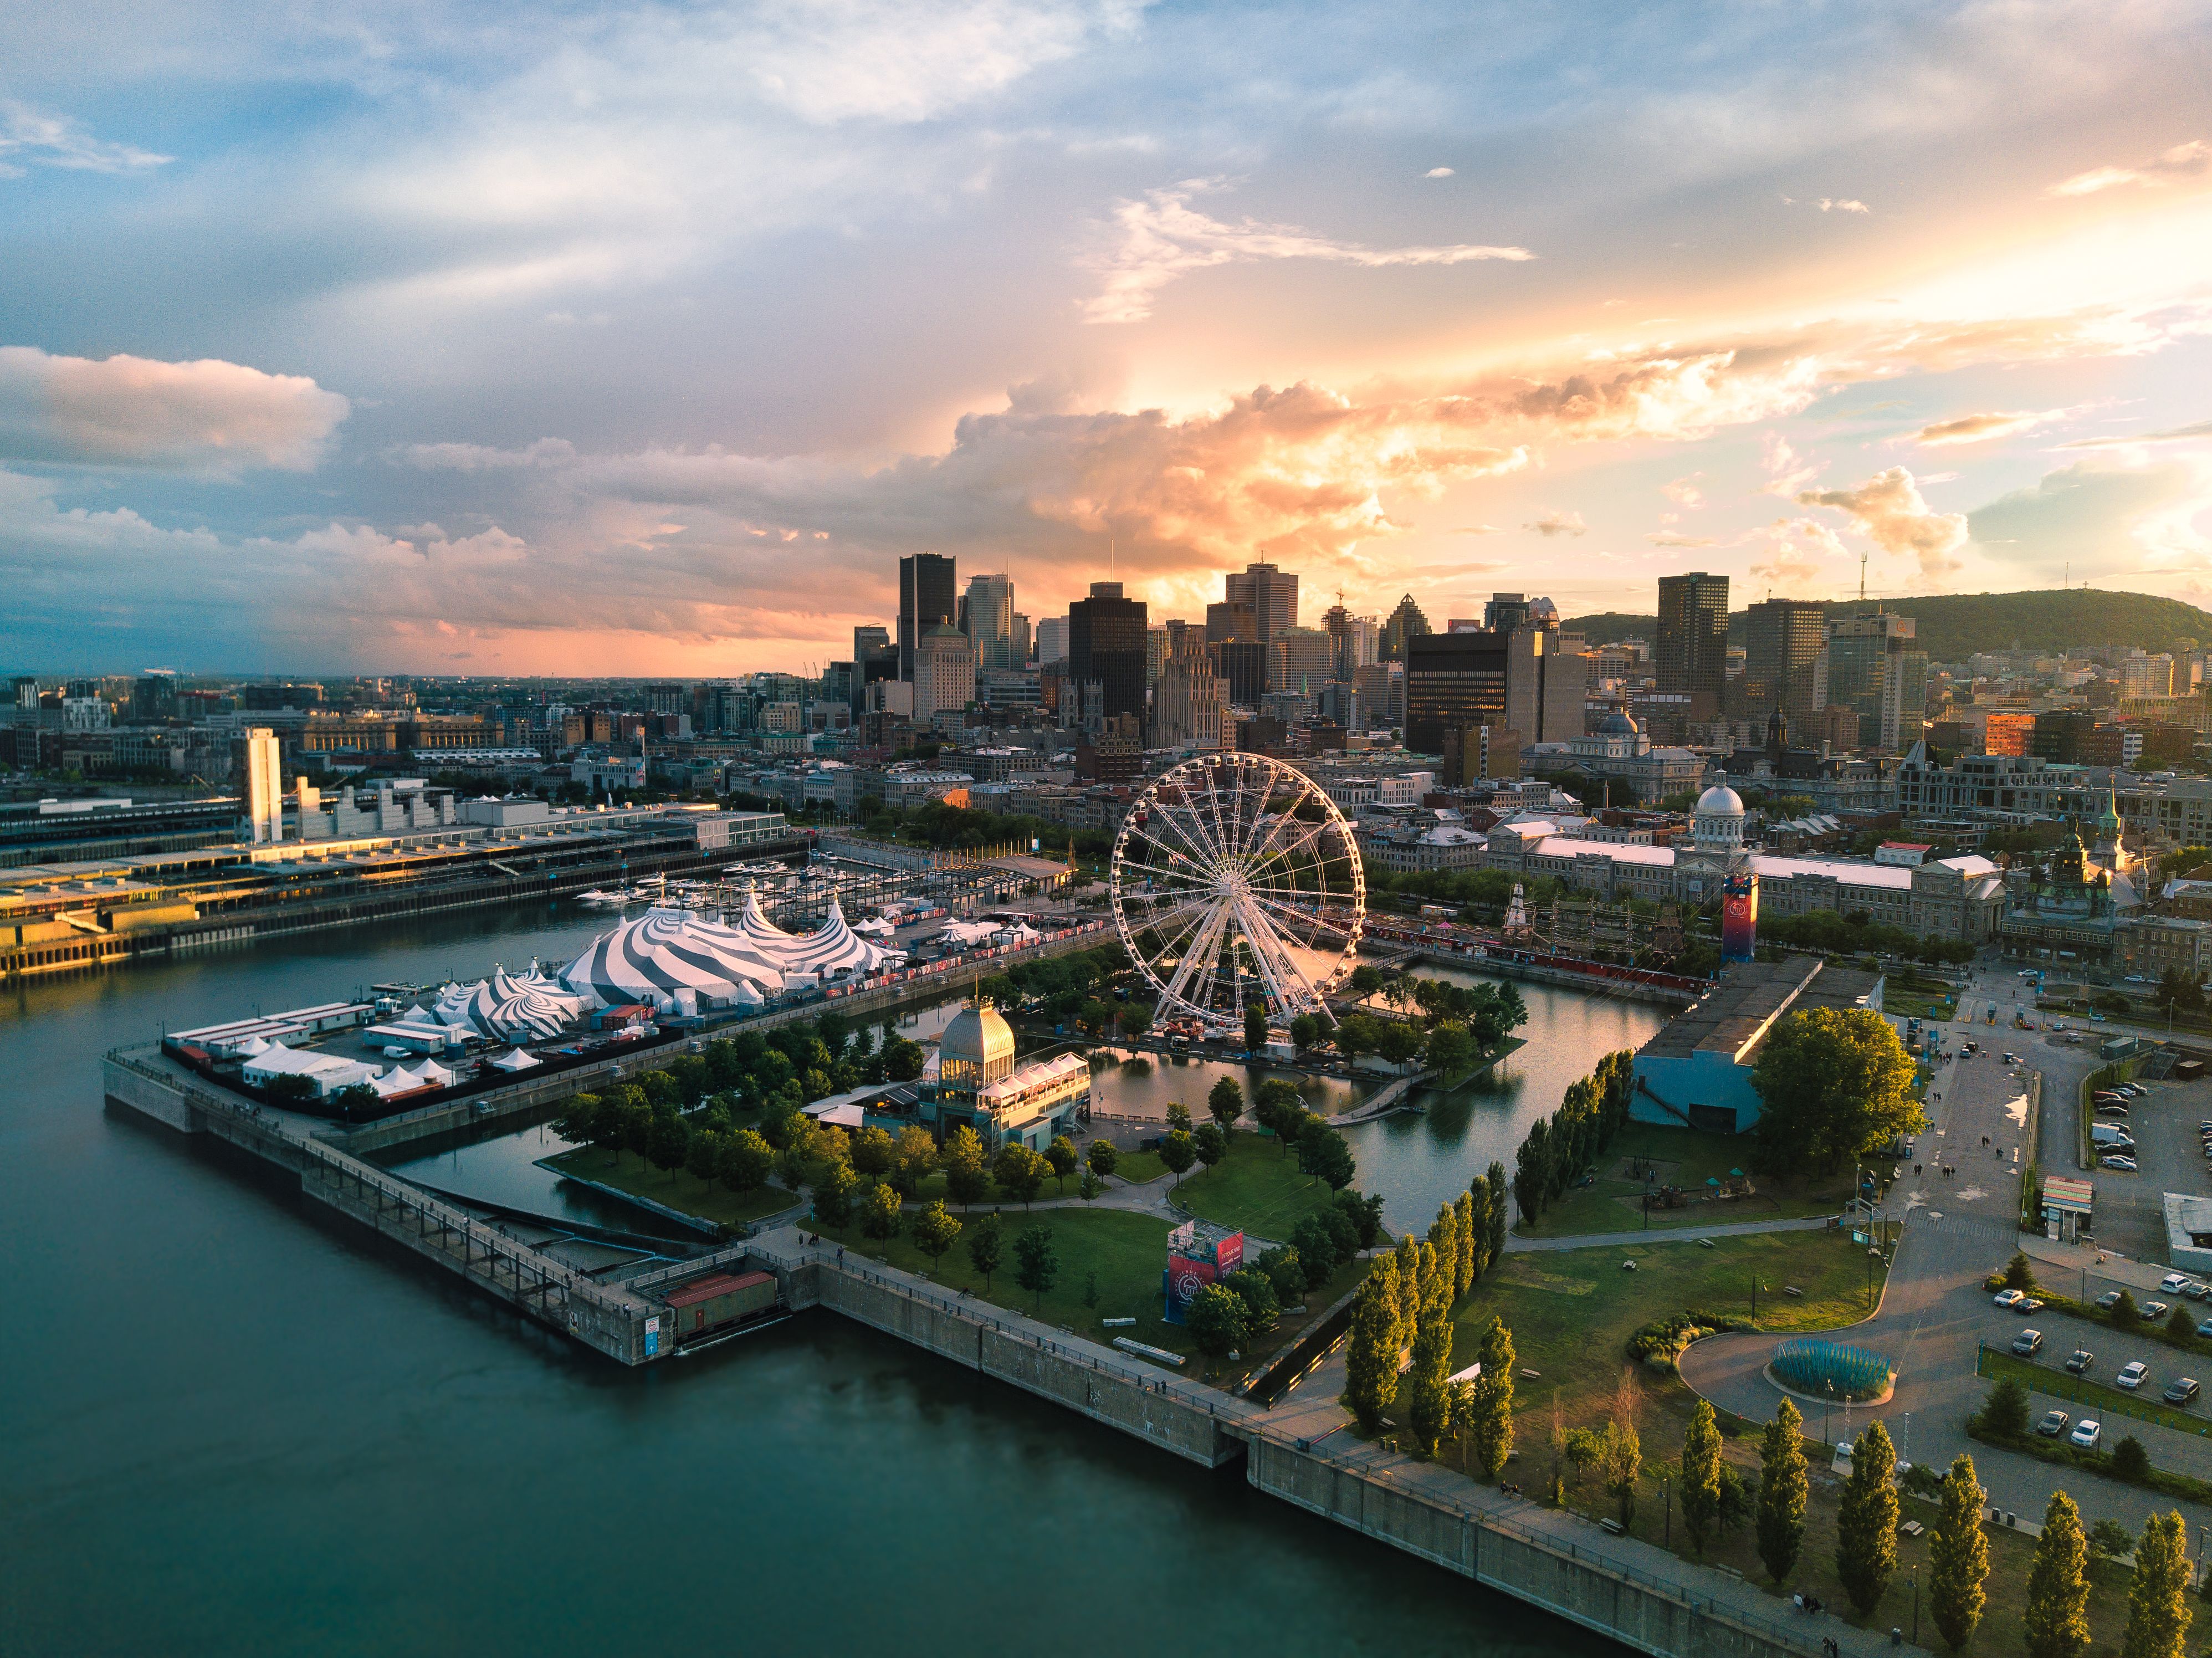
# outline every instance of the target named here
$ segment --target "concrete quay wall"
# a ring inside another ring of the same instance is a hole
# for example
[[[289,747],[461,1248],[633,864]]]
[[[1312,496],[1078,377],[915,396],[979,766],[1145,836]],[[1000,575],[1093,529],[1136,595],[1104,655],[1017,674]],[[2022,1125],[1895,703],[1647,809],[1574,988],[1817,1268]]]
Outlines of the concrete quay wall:
[[[1074,1340],[1056,1342],[1001,1319],[986,1304],[964,1305],[860,1268],[823,1260],[782,1261],[755,1252],[757,1263],[775,1272],[789,1306],[824,1308],[1146,1442],[1190,1462],[1213,1468],[1235,1460],[1243,1448],[1226,1430],[1234,1401],[1196,1396],[1161,1372],[1147,1373]]]
[[[1251,1437],[1246,1474],[1254,1488],[1658,1658],[1808,1658],[1820,1651],[1817,1630],[1799,1631],[1738,1614],[1711,1597],[1699,1597],[1685,1583],[1650,1577],[1565,1537],[1546,1535],[1397,1486],[1387,1479],[1273,1438]]]

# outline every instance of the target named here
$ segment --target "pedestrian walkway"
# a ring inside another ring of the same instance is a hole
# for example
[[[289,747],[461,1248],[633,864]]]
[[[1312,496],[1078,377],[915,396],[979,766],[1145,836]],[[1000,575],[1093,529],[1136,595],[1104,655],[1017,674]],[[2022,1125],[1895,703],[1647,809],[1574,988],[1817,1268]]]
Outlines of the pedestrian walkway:
[[[1837,1224],[1834,1217],[1814,1217],[1802,1218],[1732,1223],[1701,1228],[1687,1226],[1546,1238],[1528,1238],[1510,1233],[1504,1247],[1506,1254],[1567,1250],[1588,1248],[1645,1248],[1674,1243],[1692,1243],[1700,1238],[1742,1236],[1830,1229]]]

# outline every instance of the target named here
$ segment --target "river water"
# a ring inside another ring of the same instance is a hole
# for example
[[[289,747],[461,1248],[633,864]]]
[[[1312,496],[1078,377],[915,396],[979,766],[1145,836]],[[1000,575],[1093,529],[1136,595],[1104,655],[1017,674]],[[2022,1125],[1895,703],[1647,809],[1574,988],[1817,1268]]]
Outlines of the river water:
[[[1162,1644],[1295,1654],[1594,1653],[1595,1638],[1249,1491],[1236,1473],[1206,1473],[830,1315],[810,1315],[694,1359],[629,1373],[516,1318],[428,1267],[307,1206],[252,1166],[101,1106],[95,1062],[102,1049],[183,1024],[338,999],[374,980],[426,981],[579,950],[605,919],[523,907],[0,988],[0,1227],[9,1291],[0,1357],[0,1652],[13,1654],[610,1654],[665,1645],[823,1655],[863,1649],[1121,1654]],[[1514,1078],[1472,1100],[1455,1130],[1434,1112],[1374,1147],[1377,1168],[1474,1160],[1544,1088],[1530,1045]]]

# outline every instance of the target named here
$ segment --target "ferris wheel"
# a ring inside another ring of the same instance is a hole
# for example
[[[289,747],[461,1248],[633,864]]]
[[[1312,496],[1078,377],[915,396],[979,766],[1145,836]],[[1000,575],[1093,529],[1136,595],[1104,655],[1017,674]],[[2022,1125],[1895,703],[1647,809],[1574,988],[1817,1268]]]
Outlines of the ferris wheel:
[[[1296,768],[1257,754],[1231,753],[1184,761],[1157,779],[1133,803],[1112,848],[1109,890],[1120,936],[1134,965],[1158,993],[1162,1017],[1177,1013],[1212,1021],[1239,1019],[1249,1000],[1263,1000],[1271,1024],[1284,1024],[1300,1013],[1329,1016],[1323,992],[1353,964],[1364,915],[1364,872],[1351,825],[1330,799]]]

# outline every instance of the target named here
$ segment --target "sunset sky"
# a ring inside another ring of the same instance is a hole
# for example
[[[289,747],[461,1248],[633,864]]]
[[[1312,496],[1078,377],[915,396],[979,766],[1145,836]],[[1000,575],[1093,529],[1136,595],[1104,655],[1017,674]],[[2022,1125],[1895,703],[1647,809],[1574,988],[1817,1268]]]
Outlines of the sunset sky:
[[[1552,595],[1565,614],[1651,607],[1658,574],[1701,568],[1734,577],[1734,599],[1852,593],[1911,594],[2093,583],[2212,603],[2212,10],[2202,4],[1228,5],[1040,3],[447,6],[430,0],[135,5],[83,0],[0,21],[0,668],[723,674],[846,658],[854,623],[891,619],[898,555],[930,549],[1015,579],[1019,608],[1042,617],[1110,574],[1164,616],[1198,616],[1227,569],[1264,556],[1304,574],[1310,622],[1334,595],[1381,615],[1409,590],[1437,623],[1498,587]]]

